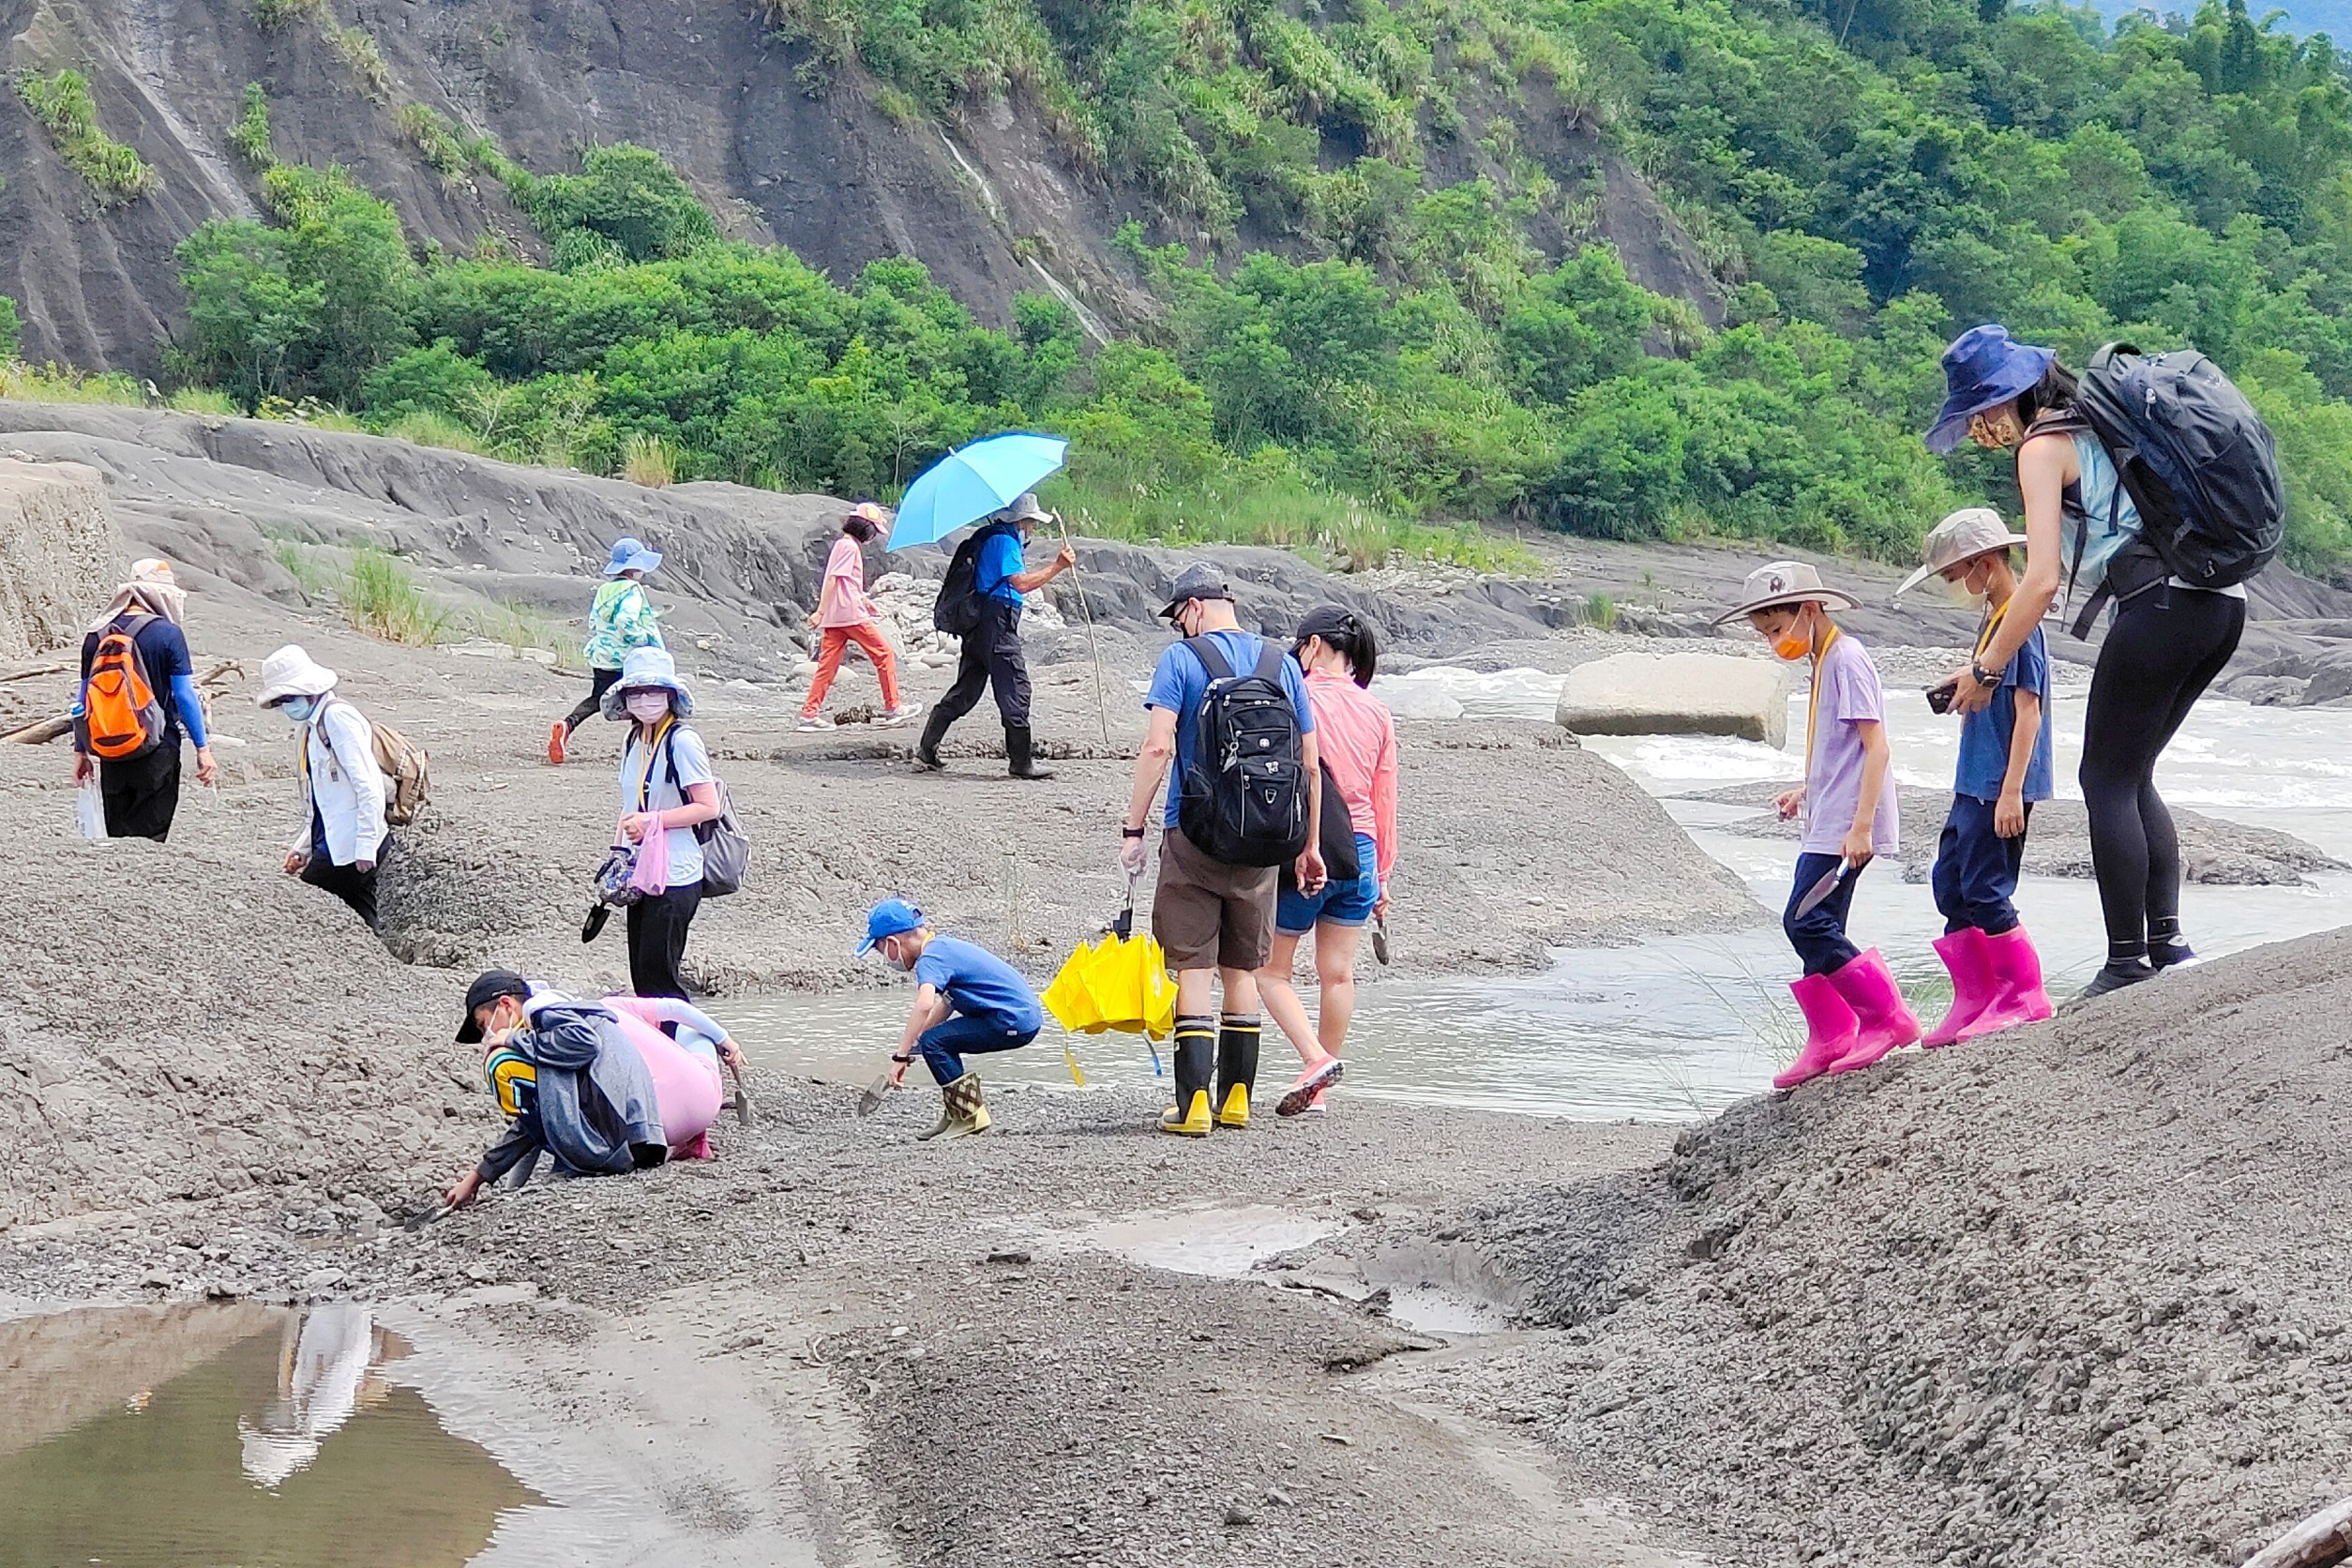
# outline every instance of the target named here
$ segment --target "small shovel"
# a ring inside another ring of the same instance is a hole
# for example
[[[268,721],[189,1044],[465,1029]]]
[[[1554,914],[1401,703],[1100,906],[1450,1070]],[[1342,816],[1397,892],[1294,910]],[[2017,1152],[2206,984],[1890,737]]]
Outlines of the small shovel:
[[[731,1063],[729,1070],[736,1090],[731,1104],[740,1126],[749,1127],[755,1123],[756,1110],[740,1070]]]
[[[414,1216],[404,1223],[403,1229],[412,1234],[417,1233],[454,1212],[454,1206],[445,1202],[439,1203],[432,1209]]]
[[[1377,961],[1384,967],[1390,964],[1389,944],[1384,914],[1376,913],[1375,917],[1372,942],[1373,953]]]
[[[861,1118],[870,1115],[877,1110],[891,1092],[898,1086],[893,1080],[890,1074],[886,1072],[878,1077],[861,1096],[857,1106],[857,1113]]]

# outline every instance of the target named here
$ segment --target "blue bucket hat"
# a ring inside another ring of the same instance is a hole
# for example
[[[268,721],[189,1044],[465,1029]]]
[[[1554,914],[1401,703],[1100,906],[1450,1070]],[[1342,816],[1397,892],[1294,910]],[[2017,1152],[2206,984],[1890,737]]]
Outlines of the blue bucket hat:
[[[663,558],[661,553],[652,550],[633,536],[623,536],[612,543],[608,563],[603,575],[610,578],[633,570],[651,573],[657,569]]]
[[[1987,323],[1971,328],[1953,340],[1940,360],[1948,380],[1948,395],[1924,440],[1931,452],[1948,454],[1961,443],[1970,416],[2019,396],[2038,384],[2057,358],[2053,350],[2016,343],[2004,326]]]
[[[893,897],[878,902],[868,913],[866,938],[855,950],[855,956],[862,957],[870,952],[885,938],[916,930],[927,922],[919,909],[903,899]]]
[[[672,657],[664,648],[653,647],[633,649],[626,656],[621,677],[606,692],[602,701],[602,711],[606,719],[618,721],[626,717],[626,698],[631,690],[665,689],[671,693],[672,713],[681,718],[692,715],[694,705],[690,690],[676,671]]]

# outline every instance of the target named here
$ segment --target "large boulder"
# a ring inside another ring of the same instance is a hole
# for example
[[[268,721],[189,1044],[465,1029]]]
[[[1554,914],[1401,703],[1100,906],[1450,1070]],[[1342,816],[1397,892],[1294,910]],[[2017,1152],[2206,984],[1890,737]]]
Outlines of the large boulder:
[[[123,550],[98,471],[79,462],[0,460],[0,658],[18,659],[59,649],[77,640],[89,619],[104,607],[110,590],[123,577]]]
[[[1790,683],[1787,668],[1775,661],[1743,656],[1692,653],[1619,655],[1578,666],[1566,678],[1556,712],[1557,723],[1578,734],[1705,734],[1736,736],[1778,747],[1785,744]]]

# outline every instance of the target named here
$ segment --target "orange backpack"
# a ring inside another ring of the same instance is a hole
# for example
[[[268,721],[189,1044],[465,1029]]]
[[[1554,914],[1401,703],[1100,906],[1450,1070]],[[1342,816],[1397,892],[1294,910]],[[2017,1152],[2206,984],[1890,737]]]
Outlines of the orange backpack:
[[[168,726],[164,712],[149,682],[135,641],[137,633],[153,616],[132,615],[113,623],[103,632],[94,651],[83,693],[83,712],[77,723],[82,749],[103,761],[120,761],[146,754],[161,745]]]

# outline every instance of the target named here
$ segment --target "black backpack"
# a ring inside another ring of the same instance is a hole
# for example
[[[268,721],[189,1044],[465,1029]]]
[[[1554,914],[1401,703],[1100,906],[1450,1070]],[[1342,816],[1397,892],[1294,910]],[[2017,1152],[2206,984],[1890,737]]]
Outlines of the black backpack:
[[[1178,825],[1191,843],[1214,862],[1236,866],[1274,867],[1295,858],[1306,847],[1309,812],[1300,716],[1281,678],[1282,650],[1264,641],[1256,669],[1238,676],[1211,638],[1200,636],[1184,643],[1202,664],[1211,679],[1197,712],[1194,754],[1182,780]]]
[[[987,540],[1018,526],[1010,522],[992,522],[973,532],[957,547],[952,558],[934,606],[933,624],[937,630],[958,637],[968,636],[979,626],[985,611],[987,597],[977,585],[978,558]]]
[[[2111,571],[2078,624],[2085,628],[2109,595],[2128,596],[2170,575],[2207,590],[2233,586],[2255,575],[2275,557],[2282,542],[2284,501],[2271,434],[2247,400],[2208,357],[2191,349],[2148,355],[2127,343],[2111,343],[2097,352],[2081,380],[2075,411],[2110,455],[2141,519],[2140,549],[2118,552],[2123,572]]]

